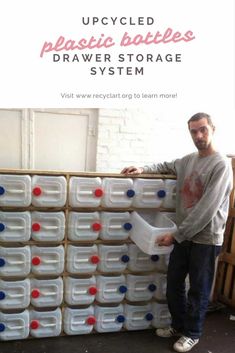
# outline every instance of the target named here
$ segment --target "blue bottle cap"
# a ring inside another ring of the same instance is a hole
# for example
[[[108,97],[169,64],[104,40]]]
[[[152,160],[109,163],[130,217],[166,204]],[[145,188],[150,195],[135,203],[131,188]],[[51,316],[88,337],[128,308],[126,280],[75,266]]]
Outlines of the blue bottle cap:
[[[123,227],[125,230],[131,230],[132,228],[132,224],[127,222],[127,223],[124,224]]]
[[[152,313],[147,313],[145,317],[146,320],[148,321],[152,321],[153,320],[153,316]]]
[[[5,325],[2,323],[0,323],[0,332],[3,332],[5,329]]]
[[[0,223],[0,232],[4,231],[5,229],[5,225],[2,223]]]
[[[127,255],[123,255],[121,258],[122,262],[126,263],[129,262],[129,256]]]
[[[0,195],[3,195],[5,192],[5,188],[1,186],[0,187]]]
[[[125,317],[122,315],[118,315],[116,318],[117,322],[122,323],[125,321]]]
[[[164,198],[166,195],[166,194],[165,190],[160,190],[157,192],[157,196],[160,198]]]
[[[135,191],[131,189],[129,189],[129,191],[128,189],[126,193],[127,197],[131,198],[134,197],[135,193]]]
[[[5,259],[1,258],[0,259],[0,267],[3,267],[5,264]]]
[[[156,289],[157,288],[155,284],[151,283],[150,285],[149,283],[148,289],[150,292],[154,292]]]
[[[155,254],[156,255],[152,255],[151,258],[152,261],[157,262],[159,259],[159,255]]]
[[[126,293],[127,291],[127,287],[123,285],[122,284],[119,288],[119,292],[122,293]]]
[[[6,295],[5,296],[5,292],[1,291],[0,292],[0,300],[1,300],[5,299]]]

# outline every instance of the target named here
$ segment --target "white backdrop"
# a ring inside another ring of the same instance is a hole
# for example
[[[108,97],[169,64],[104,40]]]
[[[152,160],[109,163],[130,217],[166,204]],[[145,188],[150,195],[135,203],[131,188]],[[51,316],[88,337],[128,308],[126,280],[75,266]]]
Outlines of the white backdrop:
[[[0,26],[1,32],[0,81],[0,107],[74,108],[127,108],[139,107],[143,109],[154,108],[158,115],[172,116],[180,120],[199,111],[205,111],[213,115],[218,122],[224,142],[231,138],[234,130],[234,4],[234,0],[146,0],[137,4],[136,1],[111,1],[106,0],[81,2],[76,0],[42,0],[38,1],[22,0],[9,0],[1,4],[1,19]],[[145,38],[148,32],[153,35],[159,32],[163,34],[170,27],[174,33],[178,31],[183,35],[188,31],[192,31],[195,38],[189,42],[184,41],[153,44],[143,44],[120,47],[120,41],[126,31],[132,39],[137,35]],[[108,48],[98,48],[78,50],[59,50],[61,46],[39,57],[45,42],[52,42],[51,46],[55,48],[55,43],[62,35],[67,42],[67,49],[71,48],[71,39],[75,44],[83,38],[89,40],[92,36],[96,39],[111,37],[114,45]],[[152,56],[154,62],[139,62],[135,59],[131,62],[118,62],[118,57],[121,53],[126,59],[128,54],[133,54],[134,59],[139,54],[138,58]],[[68,54],[71,58],[76,54],[80,62],[53,62],[53,54],[61,55]],[[120,65],[125,73],[127,66],[133,71],[135,67],[142,67],[143,75],[116,74]],[[181,55],[181,62],[155,61],[159,54],[163,59],[165,54]],[[83,62],[82,55],[93,55],[91,62]],[[106,74],[110,66],[114,68],[115,75]],[[120,25],[120,18],[126,19],[128,25]],[[91,24],[93,17],[97,17],[99,21],[95,25]],[[95,53],[99,55],[100,63],[93,60]],[[91,67],[95,67],[97,75],[91,75]],[[104,61],[104,55],[110,58],[110,62]],[[152,19],[153,24],[147,24],[148,18]],[[83,18],[90,23],[86,25],[82,22]],[[114,26],[111,18],[117,18]],[[100,67],[105,73],[101,76]],[[105,17],[104,21],[107,25],[100,22]]]

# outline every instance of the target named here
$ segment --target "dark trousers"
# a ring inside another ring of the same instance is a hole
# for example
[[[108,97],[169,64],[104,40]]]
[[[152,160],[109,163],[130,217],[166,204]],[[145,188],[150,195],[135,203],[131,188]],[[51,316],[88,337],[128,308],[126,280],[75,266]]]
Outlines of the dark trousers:
[[[199,244],[188,241],[185,241],[181,243],[176,243],[170,257],[167,278],[167,297],[169,309],[172,317],[172,327],[181,332],[185,336],[193,338],[198,338],[202,335],[203,324],[208,304],[215,271],[215,260],[221,248],[220,246]],[[188,293],[186,293],[185,286],[185,279],[188,273],[190,286]]]

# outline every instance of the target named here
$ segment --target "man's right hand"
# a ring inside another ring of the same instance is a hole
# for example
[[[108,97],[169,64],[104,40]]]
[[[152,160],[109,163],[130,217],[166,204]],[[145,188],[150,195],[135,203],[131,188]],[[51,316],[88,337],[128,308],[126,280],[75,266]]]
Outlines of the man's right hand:
[[[143,168],[141,167],[137,167],[131,166],[129,167],[125,167],[121,172],[121,174],[139,174],[143,173]]]

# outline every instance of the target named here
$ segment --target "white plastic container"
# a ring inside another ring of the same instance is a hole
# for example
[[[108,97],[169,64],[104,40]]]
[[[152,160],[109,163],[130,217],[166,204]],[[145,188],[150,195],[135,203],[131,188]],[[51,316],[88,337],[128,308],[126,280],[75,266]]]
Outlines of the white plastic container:
[[[86,304],[87,305],[93,303],[97,292],[96,280],[95,276],[91,276],[88,278],[77,278],[67,277],[64,279],[65,289],[65,298],[64,298],[67,304],[72,305],[82,305]]]
[[[0,275],[4,277],[24,277],[28,275],[30,273],[31,263],[30,261],[31,257],[30,247],[29,246],[25,246],[23,247],[16,247],[12,248],[8,247],[0,247]]]
[[[124,308],[124,314],[126,319],[124,323],[124,327],[128,330],[143,330],[148,328],[151,324],[152,318],[153,320],[152,307],[150,303],[149,304],[143,305],[137,305],[125,304]]]
[[[176,224],[177,224],[176,213],[174,212],[168,212],[164,211],[160,213],[162,213],[162,214],[169,218]]]
[[[101,303],[119,303],[124,299],[127,289],[125,276],[124,275],[112,276],[108,276],[98,275],[97,277],[96,275],[97,287],[96,300]]]
[[[97,265],[99,262],[98,250],[96,245],[88,246],[80,246],[68,245],[67,248],[67,271],[70,273],[75,274],[88,273],[86,274],[92,273],[96,271]]]
[[[169,327],[171,324],[171,316],[168,307],[168,305],[164,303],[159,303],[156,302],[152,303],[152,312],[154,317],[152,321],[152,326],[154,326],[156,328],[162,328]]]
[[[31,203],[31,179],[29,175],[10,175],[4,174],[6,175],[0,175],[0,206],[28,207]]]
[[[133,244],[129,244],[129,251],[128,249],[130,261],[128,263],[127,268],[131,271],[138,272],[153,271],[157,269],[160,256],[155,254],[156,255],[149,255],[145,253],[136,246],[138,245]]]
[[[22,242],[27,241],[30,239],[31,229],[31,217],[30,212],[0,212],[0,242]]]
[[[116,332],[121,330],[123,326],[125,320],[123,304],[122,306],[121,304],[117,306],[107,307],[95,306],[95,312],[96,322],[94,326],[94,328],[97,332],[101,333],[108,332]]]
[[[35,212],[37,211],[31,213],[32,223],[32,239],[37,241],[56,242],[62,241],[64,239],[65,231],[65,217],[64,212]]]
[[[101,178],[97,177],[71,177],[69,184],[69,205],[73,207],[97,207],[100,205],[101,199],[103,195],[102,183]]]
[[[41,337],[52,337],[60,335],[62,326],[62,317],[61,310],[62,309],[58,308],[52,311],[42,311],[30,310],[30,334],[34,337],[40,338]]]
[[[59,278],[51,279],[36,279],[32,278],[30,279],[31,285],[31,304],[36,307],[53,307],[60,306],[63,300],[63,281],[61,277],[57,277]]]
[[[159,246],[156,242],[158,238],[167,233],[172,234],[176,232],[177,228],[175,224],[167,217],[160,212],[152,211],[143,211],[138,213],[134,211],[131,215],[131,219],[133,225],[130,236],[131,238],[136,244],[140,249],[148,254],[167,254],[171,252],[173,248],[173,245],[169,246]]]
[[[156,286],[156,290],[154,293],[154,297],[158,300],[166,300],[166,296],[167,282],[167,274],[163,273],[156,273],[154,276],[154,281]]]
[[[32,264],[31,269],[32,273],[39,275],[55,275],[53,276],[59,275],[63,272],[64,268],[64,247],[61,245],[54,247],[45,247],[33,246],[31,247],[32,259]]]
[[[68,222],[68,239],[75,241],[84,240],[88,240],[90,241],[95,240],[99,237],[100,231],[102,227],[100,220],[100,216],[98,212],[91,212],[87,213],[77,212],[71,212],[69,213]]]
[[[110,245],[98,244],[98,249],[100,260],[98,264],[98,270],[102,272],[108,273],[109,272],[122,272],[126,269],[129,258],[128,251],[128,247],[126,244],[120,245]]]
[[[29,314],[28,310],[24,310],[23,312],[17,313],[4,313],[0,312],[0,341],[3,340],[3,341],[12,340],[18,340],[27,338],[29,335]]]
[[[166,195],[165,187],[164,183],[162,179],[146,179],[136,178],[138,179],[134,179],[134,183],[135,197],[133,201],[133,207],[150,208],[157,208],[161,207],[164,199]]]
[[[115,208],[127,208],[131,206],[133,201],[133,198],[135,195],[133,184],[133,180],[128,178],[103,178],[103,181],[104,195],[101,201],[101,205],[104,207]]]
[[[176,185],[177,181],[172,179],[165,179],[164,182],[166,194],[166,198],[165,196],[163,202],[162,207],[165,208],[173,208],[173,210],[176,206]]]
[[[130,301],[136,302],[137,301],[150,301],[153,296],[155,290],[156,292],[156,286],[154,282],[154,276],[152,275],[139,275],[127,274],[126,277],[127,288],[126,299]]]
[[[34,175],[32,178],[32,205],[39,207],[62,207],[65,205],[66,201],[67,184],[64,176],[46,176]]]
[[[157,268],[156,266],[157,271],[165,273],[167,272],[169,262],[170,254],[166,254],[164,255],[159,255],[159,261],[157,263]]]
[[[15,281],[10,281],[0,280],[0,309],[6,310],[11,309],[19,309],[26,308],[30,303],[30,283],[29,279],[23,279],[25,280]]]
[[[76,309],[72,309],[67,307],[64,309],[63,316],[63,325],[64,331],[67,335],[71,335],[88,334],[93,330],[93,327],[96,321],[94,314],[94,307],[92,306],[87,307],[89,308]]]
[[[100,235],[100,238],[106,240],[124,240],[128,238],[132,226],[130,218],[130,213],[128,212],[101,212],[101,219],[102,227]]]

